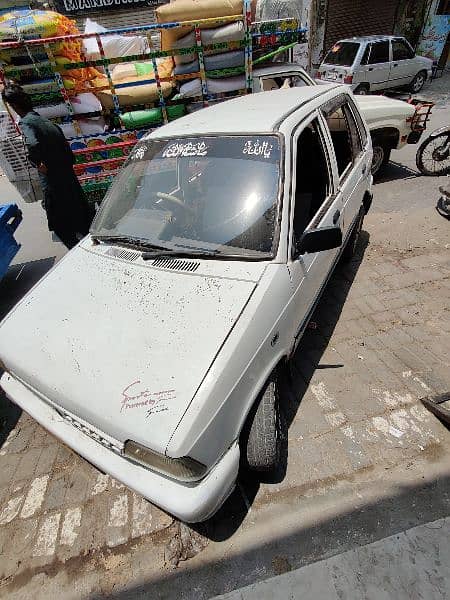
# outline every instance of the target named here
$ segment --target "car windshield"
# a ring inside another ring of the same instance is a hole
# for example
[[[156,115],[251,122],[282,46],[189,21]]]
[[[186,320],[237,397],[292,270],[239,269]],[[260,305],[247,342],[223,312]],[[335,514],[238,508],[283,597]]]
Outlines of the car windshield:
[[[158,250],[199,253],[212,253],[216,256],[235,255],[257,259],[271,256],[273,252],[278,212],[278,201],[280,181],[280,141],[277,135],[246,136],[198,137],[142,141],[135,147],[126,164],[111,187],[91,227],[91,234],[99,239],[124,240]]]
[[[343,66],[347,67],[352,66],[359,49],[360,45],[359,43],[351,42],[337,42],[331,49],[326,56],[323,62],[326,64],[332,65]]]

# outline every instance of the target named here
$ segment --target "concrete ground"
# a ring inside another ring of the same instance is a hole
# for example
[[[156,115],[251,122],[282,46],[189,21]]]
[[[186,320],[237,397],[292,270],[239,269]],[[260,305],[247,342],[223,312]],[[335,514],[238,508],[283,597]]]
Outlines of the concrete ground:
[[[450,318],[450,224],[433,210],[443,178],[419,177],[414,163],[415,146],[392,153],[392,161],[374,187],[374,204],[366,220],[357,258],[350,265],[339,267],[330,282],[293,361],[293,393],[282,409],[287,431],[281,470],[275,479],[260,484],[243,475],[232,497],[212,520],[194,527],[184,526],[81,459],[2,397],[0,404],[0,597],[22,600],[28,598],[204,599],[225,594],[227,598],[448,598],[448,517],[450,513],[450,435],[448,429],[422,407],[420,397],[450,391]],[[0,287],[0,311],[2,315],[65,253],[62,245],[51,241],[39,205],[24,206],[24,222],[17,235],[24,246]],[[448,77],[423,90],[437,102],[429,128],[450,122]],[[4,179],[0,183],[3,203],[14,198],[14,192]]]

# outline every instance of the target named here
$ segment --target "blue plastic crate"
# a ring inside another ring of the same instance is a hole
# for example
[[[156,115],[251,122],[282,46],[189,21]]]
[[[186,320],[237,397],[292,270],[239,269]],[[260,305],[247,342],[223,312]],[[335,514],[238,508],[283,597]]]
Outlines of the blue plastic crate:
[[[12,260],[20,248],[20,244],[18,244],[14,238],[14,233],[22,219],[22,214],[19,208],[14,204],[0,205],[0,279],[5,275]]]

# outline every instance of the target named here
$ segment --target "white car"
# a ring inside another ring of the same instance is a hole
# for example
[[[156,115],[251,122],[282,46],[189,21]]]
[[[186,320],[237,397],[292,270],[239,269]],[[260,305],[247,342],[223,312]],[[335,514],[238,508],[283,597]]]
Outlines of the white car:
[[[350,93],[338,85],[305,87],[249,95],[194,113],[156,130],[139,142],[114,182],[87,236],[54,267],[22,300],[0,324],[0,357],[5,371],[0,382],[8,397],[83,457],[183,521],[194,522],[210,518],[233,490],[241,463],[257,471],[276,469],[279,448],[278,377],[300,340],[314,308],[340,256],[351,256],[372,198],[371,147],[369,132]]]
[[[414,93],[420,92],[426,80],[431,79],[433,60],[415,54],[413,49],[405,38],[394,36],[368,36],[366,37],[356,37],[340,40],[332,47],[325,57],[318,70],[317,77],[326,80],[350,85],[356,94],[366,94],[373,91],[406,86]]]

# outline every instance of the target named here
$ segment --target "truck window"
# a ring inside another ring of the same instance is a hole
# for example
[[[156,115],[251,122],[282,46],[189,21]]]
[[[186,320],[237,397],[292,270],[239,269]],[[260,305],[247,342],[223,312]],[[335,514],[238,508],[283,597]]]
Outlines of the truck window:
[[[337,162],[339,176],[342,178],[362,149],[362,145],[358,128],[347,102],[343,102],[338,106],[324,111],[328,126],[330,131]]]
[[[319,210],[331,192],[330,176],[327,158],[317,119],[314,119],[303,131],[300,135],[297,142],[296,163],[296,183],[294,199],[295,204],[293,225],[294,241],[293,247],[295,247],[295,241],[300,239],[303,232]]]
[[[309,85],[298,75],[292,75],[288,74],[284,75],[261,78],[261,91],[269,91],[281,89],[297,87],[301,87]]]
[[[389,41],[387,40],[385,41],[378,42],[371,44],[371,49],[369,57],[368,64],[376,64],[388,62],[390,61],[389,50]]]

